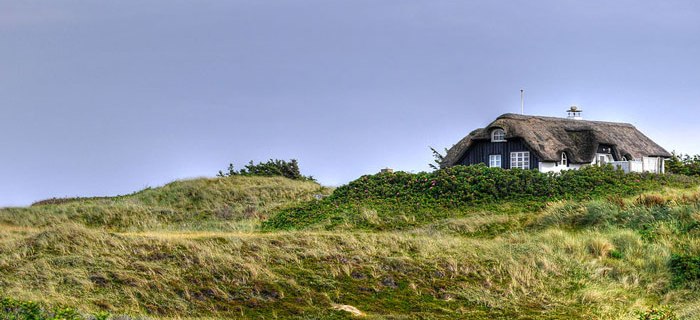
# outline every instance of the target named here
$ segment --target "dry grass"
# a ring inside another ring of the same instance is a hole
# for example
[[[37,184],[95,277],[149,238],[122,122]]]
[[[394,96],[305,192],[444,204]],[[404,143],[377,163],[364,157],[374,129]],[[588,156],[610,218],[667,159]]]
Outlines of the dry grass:
[[[188,184],[168,186],[159,193],[150,190],[117,199],[70,203],[0,211],[0,289],[0,296],[76,306],[87,311],[100,310],[175,319],[263,318],[346,319],[351,313],[337,309],[342,305],[353,306],[369,319],[458,319],[543,319],[635,319],[636,312],[658,304],[672,305],[679,315],[694,318],[700,314],[700,295],[696,291],[673,286],[668,261],[671,254],[680,251],[700,255],[700,239],[694,233],[685,233],[677,226],[698,220],[698,191],[665,191],[642,199],[659,197],[663,200],[636,201],[638,197],[580,203],[564,202],[552,203],[544,212],[506,214],[482,211],[470,217],[450,218],[407,231],[374,232],[357,230],[343,231],[312,230],[289,232],[258,232],[256,219],[247,205],[223,214],[236,216],[225,229],[212,199],[239,198],[229,181],[210,180],[193,182],[204,191],[209,184],[231,191],[201,192],[201,202],[194,203]],[[264,191],[268,183],[247,181],[244,194],[266,199],[257,208],[271,208],[315,192],[317,185],[290,186],[288,191]],[[192,214],[201,210],[213,213],[206,218],[219,223],[208,229],[202,220],[158,220],[148,221],[148,217],[164,206]],[[366,223],[385,224],[377,213],[367,209],[361,214]],[[91,214],[104,223],[116,221],[129,228],[85,222]],[[632,222],[648,223],[654,227],[641,232]],[[190,201],[167,198],[174,194],[188,194]],[[276,201],[264,197],[271,194],[286,200]],[[116,214],[135,216],[117,219]],[[133,227],[139,218],[147,221]]]
[[[250,317],[298,314],[337,316],[332,309],[333,304],[350,304],[372,317],[413,315],[415,306],[421,306],[422,314],[431,318],[478,317],[485,316],[525,317],[543,313],[561,314],[561,318],[580,317],[603,319],[625,318],[642,308],[659,302],[674,303],[688,300],[668,290],[670,276],[663,263],[677,243],[646,243],[634,232],[613,230],[605,232],[572,232],[555,229],[534,233],[518,232],[491,239],[480,239],[437,233],[349,233],[327,232],[241,233],[204,232],[182,233],[159,232],[116,234],[75,225],[60,225],[32,234],[14,234],[0,243],[1,289],[4,295],[56,303],[76,305],[89,310],[104,308],[114,311],[167,317],[187,314],[203,316]],[[613,247],[625,254],[621,261],[608,256]],[[699,242],[687,244],[700,251]],[[375,298],[363,298],[367,289]]]
[[[118,231],[157,230],[192,230],[251,231],[257,228],[261,219],[265,218],[271,212],[283,206],[313,199],[314,194],[328,194],[331,190],[309,181],[298,181],[277,177],[251,177],[237,176],[228,178],[200,179],[177,181],[159,188],[147,189],[130,195],[110,198],[85,199],[34,206],[27,208],[0,208],[0,224],[30,227],[42,227],[71,222],[76,222],[92,227],[107,228]]]
[[[645,195],[641,195],[636,199],[635,204],[640,205],[647,207],[648,208],[664,206],[668,204],[668,199],[665,197],[661,195],[651,194],[643,194]]]
[[[601,258],[608,257],[609,253],[614,249],[614,246],[609,242],[605,240],[601,239],[593,239],[587,242],[587,248],[590,254],[597,258]]]

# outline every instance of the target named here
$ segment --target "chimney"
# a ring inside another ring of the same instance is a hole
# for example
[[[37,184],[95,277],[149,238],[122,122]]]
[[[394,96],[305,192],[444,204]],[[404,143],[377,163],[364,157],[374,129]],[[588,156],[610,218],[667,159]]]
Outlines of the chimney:
[[[576,106],[571,106],[569,110],[567,110],[567,117],[568,119],[581,120],[583,119],[581,115],[581,114],[583,110],[577,108],[579,107]]]

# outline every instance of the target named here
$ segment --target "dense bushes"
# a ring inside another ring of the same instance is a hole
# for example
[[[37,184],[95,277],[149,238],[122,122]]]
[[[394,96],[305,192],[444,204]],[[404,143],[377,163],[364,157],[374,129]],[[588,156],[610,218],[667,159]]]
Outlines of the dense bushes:
[[[331,198],[340,200],[389,199],[397,199],[408,200],[412,198],[433,199],[448,205],[460,205],[504,200],[584,199],[612,194],[629,195],[664,185],[687,187],[697,183],[694,179],[668,175],[626,173],[609,167],[588,167],[581,170],[572,170],[557,174],[546,174],[531,170],[506,170],[479,165],[475,166],[459,166],[428,173],[413,174],[402,172],[364,176],[336,190]]]
[[[489,168],[483,165],[470,166],[457,166],[428,173],[424,172],[415,174],[402,172],[367,175],[336,189],[331,196],[318,203],[312,203],[282,211],[264,224],[265,228],[284,229],[304,227],[324,220],[339,222],[358,215],[361,208],[373,208],[381,215],[401,214],[412,215],[414,219],[428,219],[436,214],[449,215],[449,210],[464,210],[469,207],[489,205],[494,203],[513,202],[523,205],[541,206],[548,201],[564,199],[589,199],[615,195],[626,196],[667,186],[684,188],[698,185],[698,179],[685,176],[629,173],[607,166],[601,167],[593,166],[578,170],[565,171],[560,174],[546,174],[531,170]]]
[[[9,298],[2,298],[0,301],[0,320],[74,320],[93,319],[100,320],[109,318],[109,314],[105,312],[101,312],[91,315],[82,315],[73,308],[59,307],[55,307],[51,308],[32,301],[21,301]]]
[[[692,283],[697,283],[700,279],[700,256],[696,256],[680,254],[673,254],[669,262],[670,268],[674,276],[674,283],[677,285],[682,285]]]
[[[663,306],[661,307],[653,307],[649,309],[644,312],[638,314],[638,320],[675,320],[679,319],[673,311],[667,306]]]
[[[276,159],[271,159],[266,162],[260,162],[256,164],[251,160],[243,169],[235,170],[234,165],[230,163],[227,172],[219,171],[218,176],[233,176],[237,175],[252,176],[282,176],[290,179],[299,180],[305,180],[316,181],[312,176],[303,176],[300,171],[297,160],[295,159],[288,161]]]
[[[687,154],[676,154],[674,152],[671,158],[666,163],[667,170],[672,173],[693,176],[700,176],[700,155],[691,156]]]

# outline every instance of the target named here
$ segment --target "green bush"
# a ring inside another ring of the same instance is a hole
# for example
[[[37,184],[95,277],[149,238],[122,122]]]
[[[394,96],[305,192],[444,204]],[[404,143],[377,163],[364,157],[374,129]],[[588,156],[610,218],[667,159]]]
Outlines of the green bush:
[[[560,174],[544,173],[532,170],[489,168],[483,165],[457,166],[431,172],[411,173],[401,172],[366,175],[336,189],[332,195],[317,203],[308,204],[283,210],[264,223],[263,227],[267,229],[298,229],[323,221],[340,223],[344,222],[357,223],[353,220],[364,207],[376,210],[380,216],[399,213],[412,216],[419,220],[427,220],[438,215],[450,214],[450,210],[461,210],[507,202],[511,202],[537,209],[550,201],[566,199],[580,200],[616,196],[629,196],[649,190],[660,189],[665,186],[685,188],[698,185],[698,179],[685,176],[642,173],[625,173],[610,166],[592,166],[579,170],[564,171]],[[583,218],[594,220],[581,223],[598,223],[603,217],[588,216]],[[394,224],[392,228],[401,228],[400,224]]]
[[[406,200],[414,198],[433,199],[448,204],[453,203],[457,205],[504,200],[539,200],[576,199],[587,199],[613,195],[631,195],[658,187],[668,185],[683,187],[697,185],[698,180],[680,176],[651,174],[625,173],[610,166],[593,166],[578,170],[566,171],[560,174],[542,173],[532,170],[489,168],[483,165],[457,166],[429,173],[412,174],[403,172],[379,174],[361,177],[345,186],[337,188],[331,198],[347,200],[382,199],[397,199]]]
[[[8,298],[2,298],[0,301],[0,320],[73,320],[96,319],[108,319],[109,313],[103,312],[99,312],[93,315],[83,316],[78,311],[73,308],[67,307],[48,307],[33,301],[24,301]]]
[[[648,310],[644,312],[639,313],[638,320],[675,320],[679,319],[673,311],[668,307],[662,306],[664,307],[653,307]]]
[[[683,254],[673,254],[670,259],[669,266],[673,275],[673,281],[675,285],[690,285],[700,280],[700,256],[687,255]]]
[[[667,170],[671,173],[687,175],[692,176],[700,176],[700,155],[691,156],[687,154],[677,154],[673,151],[672,157],[666,163]]]
[[[243,175],[246,176],[281,176],[295,180],[305,180],[316,181],[312,176],[303,176],[300,171],[298,163],[296,159],[292,159],[288,161],[276,159],[271,159],[266,162],[260,162],[256,164],[251,160],[243,169],[235,170],[234,165],[230,163],[226,172],[222,171],[219,171],[218,176],[222,177],[227,176]]]

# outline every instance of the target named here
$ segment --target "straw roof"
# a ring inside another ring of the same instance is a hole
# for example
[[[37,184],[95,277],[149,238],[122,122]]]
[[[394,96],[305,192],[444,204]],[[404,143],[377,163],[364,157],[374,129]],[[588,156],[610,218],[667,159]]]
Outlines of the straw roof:
[[[522,138],[525,142],[541,161],[559,161],[562,152],[566,152],[571,163],[592,163],[599,145],[611,145],[615,158],[639,159],[650,156],[659,157],[671,157],[669,153],[630,124],[598,121],[574,120],[574,119],[512,114],[503,114],[485,128],[475,130],[455,144],[447,153],[441,165],[447,167],[458,164],[461,159],[472,144],[479,141],[490,140],[490,134],[493,129],[500,128],[505,131],[506,139]]]

